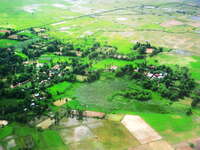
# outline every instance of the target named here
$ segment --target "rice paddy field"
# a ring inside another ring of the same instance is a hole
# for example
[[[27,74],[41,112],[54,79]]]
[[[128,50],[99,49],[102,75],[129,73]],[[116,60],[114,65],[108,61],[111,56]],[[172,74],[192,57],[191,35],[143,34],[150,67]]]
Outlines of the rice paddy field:
[[[41,132],[34,128],[27,127],[20,124],[12,124],[7,127],[2,129],[1,128],[1,133],[0,138],[1,142],[0,143],[4,143],[3,144],[7,143],[7,145],[2,145],[5,146],[9,149],[12,148],[13,150],[17,150],[27,144],[37,143],[33,146],[38,150],[46,149],[55,150],[59,150],[68,149],[66,145],[63,142],[57,131],[53,130],[48,130]]]
[[[173,50],[161,53],[154,57],[149,57],[147,61],[155,65],[164,64],[172,67],[175,65],[185,66],[189,68],[193,78],[200,83],[200,5],[198,0],[126,0],[31,0],[1,0],[0,3],[0,28],[10,28],[21,31],[35,27],[47,27],[46,34],[51,38],[60,40],[64,43],[69,42],[73,42],[76,47],[90,47],[94,37],[99,43],[115,46],[119,54],[130,54],[132,46],[137,42],[143,42],[147,41],[156,46]],[[131,86],[135,86],[135,82],[131,82],[126,78],[115,78],[111,73],[102,73],[100,80],[90,83],[80,83],[82,82],[71,83],[66,81],[53,85],[47,89],[52,95],[52,101],[58,100],[64,98],[71,98],[76,99],[68,104],[75,108],[78,106],[85,107],[89,110],[97,111],[115,114],[136,114],[140,116],[171,144],[175,144],[193,138],[199,137],[200,133],[200,112],[199,108],[193,109],[194,115],[190,116],[185,115],[191,104],[191,100],[182,100],[172,104],[169,100],[161,97],[159,93],[153,92],[151,101],[146,102],[132,101],[117,99],[111,100],[112,95],[120,90],[124,90]],[[90,150],[98,149],[101,150],[117,150],[128,149],[127,145],[132,146],[137,146],[139,142],[134,139],[130,140],[131,136],[118,122],[106,121],[101,121],[101,125],[96,128],[89,127],[90,123],[83,127],[86,131],[86,138],[74,143],[70,141],[69,135],[75,131],[74,127],[67,128],[67,127],[62,128],[60,124],[50,129],[43,131],[27,126],[15,123],[10,124],[5,128],[0,128],[0,150],[1,146],[9,150],[17,150],[21,145],[35,143],[34,150],[81,150],[81,147]],[[0,48],[16,46],[19,50],[15,53],[28,61],[28,57],[19,49],[36,40],[40,40],[36,37],[28,32],[23,32],[19,34],[34,38],[26,42],[13,40],[3,39],[0,40]],[[92,62],[91,70],[100,70],[107,69],[107,66],[113,66],[122,67],[128,64],[134,65],[141,62],[120,60],[108,58]],[[52,53],[45,53],[35,61],[45,64],[65,62],[71,63],[69,56],[59,56]],[[0,103],[4,104],[15,105],[14,100],[1,100]],[[90,60],[83,58],[79,58],[86,62]],[[53,106],[53,110],[58,110],[57,106]],[[86,36],[91,40],[85,41]],[[111,140],[110,135],[115,135]],[[61,123],[67,121],[62,119]],[[120,141],[123,140],[124,145]],[[17,102],[22,100],[15,100]]]

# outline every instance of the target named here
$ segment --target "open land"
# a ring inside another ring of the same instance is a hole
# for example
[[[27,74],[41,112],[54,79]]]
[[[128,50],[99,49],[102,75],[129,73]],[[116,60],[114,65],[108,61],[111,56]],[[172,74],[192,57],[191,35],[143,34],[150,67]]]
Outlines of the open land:
[[[0,120],[8,119],[10,124],[0,129],[0,150],[15,150],[26,148],[37,150],[62,150],[66,149],[73,150],[92,150],[96,149],[103,150],[153,150],[162,149],[159,147],[172,148],[169,144],[178,149],[182,147],[195,150],[198,146],[198,140],[194,140],[200,137],[200,106],[192,107],[193,102],[190,92],[186,86],[193,83],[192,78],[197,86],[200,82],[200,10],[199,1],[192,0],[188,1],[184,0],[144,0],[140,1],[134,0],[106,0],[12,0],[12,4],[9,0],[0,0],[0,46],[2,53],[0,84],[3,90],[0,94]],[[141,133],[133,134],[120,122],[126,114],[140,116],[142,121],[148,123],[148,129],[157,134],[158,139],[154,142],[141,143],[138,137]],[[153,81],[158,80],[162,85],[166,86],[168,82],[161,80],[166,78],[170,80],[169,75],[176,75],[176,82],[170,82],[171,94],[167,95],[162,90],[149,88],[147,83],[139,83],[149,77]],[[83,118],[74,119],[85,110],[106,113],[105,119]],[[142,54],[132,47],[137,47],[136,41],[145,44],[138,47],[147,46],[147,52]],[[165,65],[172,73],[162,70],[161,65]],[[9,60],[4,62],[5,56],[14,56]],[[182,92],[184,96],[179,98],[175,93]],[[137,79],[137,72],[141,73],[142,79]],[[177,68],[177,66],[189,68],[188,72],[184,69]],[[142,97],[136,93],[141,93],[146,96]],[[158,52],[153,55],[155,48]],[[116,76],[123,73],[126,75]],[[176,86],[178,90],[172,87]],[[158,140],[162,136],[162,140]]]

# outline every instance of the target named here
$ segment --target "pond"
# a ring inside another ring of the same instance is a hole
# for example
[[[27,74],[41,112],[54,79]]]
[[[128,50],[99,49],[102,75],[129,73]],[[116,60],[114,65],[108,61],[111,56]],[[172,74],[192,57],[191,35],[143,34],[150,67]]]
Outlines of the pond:
[[[194,16],[190,17],[192,20],[196,21],[200,21],[200,16]]]
[[[191,56],[192,55],[191,52],[187,51],[188,50],[177,49],[176,50],[172,50],[171,53],[172,53],[184,56]]]

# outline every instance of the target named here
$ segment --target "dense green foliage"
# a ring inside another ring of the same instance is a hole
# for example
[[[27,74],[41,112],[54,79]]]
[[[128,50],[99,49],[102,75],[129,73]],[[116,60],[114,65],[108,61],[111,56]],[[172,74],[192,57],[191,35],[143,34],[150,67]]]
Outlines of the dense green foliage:
[[[186,96],[190,96],[191,91],[195,88],[195,84],[194,80],[190,77],[189,71],[188,69],[184,67],[180,67],[176,66],[176,67],[172,69],[172,68],[162,65],[163,66],[154,66],[148,65],[145,63],[141,63],[143,64],[138,64],[138,67],[133,67],[132,65],[128,65],[120,69],[116,74],[118,76],[122,76],[126,75],[130,76],[130,79],[135,80],[137,80],[139,85],[140,85],[146,89],[150,89],[150,90],[159,92],[162,96],[170,99],[174,101],[184,97]]]
[[[44,32],[46,28],[31,28],[29,31],[17,33],[13,31],[3,37],[5,38],[14,33],[20,35],[18,42],[23,44],[17,43],[16,47],[6,48],[1,48],[1,69],[0,96],[3,100],[0,104],[1,112],[1,119],[13,120],[21,122],[27,122],[37,117],[47,114],[52,107],[52,101],[68,97],[75,99],[82,102],[82,99],[88,99],[88,96],[85,97],[81,94],[76,95],[76,85],[80,86],[76,83],[89,83],[101,79],[103,72],[114,75],[121,78],[128,78],[131,82],[122,86],[121,80],[119,83],[122,88],[112,91],[112,87],[107,91],[103,91],[105,96],[100,96],[98,99],[102,100],[101,104],[97,108],[102,111],[111,112],[115,110],[127,107],[126,110],[136,110],[142,107],[148,111],[168,113],[164,104],[156,104],[161,109],[154,110],[155,103],[146,104],[145,101],[151,101],[156,98],[160,99],[164,98],[176,101],[185,97],[189,97],[195,86],[195,82],[191,77],[187,68],[177,66],[172,68],[164,65],[152,65],[148,64],[148,57],[152,57],[163,51],[163,48],[158,48],[147,42],[143,44],[137,42],[132,49],[132,53],[124,54],[118,53],[117,47],[111,46],[106,43],[100,43],[92,38],[87,38],[82,42],[89,43],[87,47],[81,46],[81,43],[75,44],[71,42],[63,43],[58,40],[42,38],[36,38],[39,34]],[[102,95],[101,91],[93,92],[94,97],[91,98],[93,104],[96,98],[97,100],[98,94]],[[84,107],[94,107],[89,103],[83,103]],[[7,99],[13,100],[14,103],[7,105]],[[112,86],[117,86],[118,82],[112,81]],[[25,41],[23,36],[28,37]],[[92,88],[96,90],[97,86]],[[197,98],[194,98],[194,104]],[[69,104],[69,107],[74,107]],[[148,51],[150,48],[150,54]],[[28,35],[24,33],[29,33]],[[128,107],[126,106],[132,104]]]

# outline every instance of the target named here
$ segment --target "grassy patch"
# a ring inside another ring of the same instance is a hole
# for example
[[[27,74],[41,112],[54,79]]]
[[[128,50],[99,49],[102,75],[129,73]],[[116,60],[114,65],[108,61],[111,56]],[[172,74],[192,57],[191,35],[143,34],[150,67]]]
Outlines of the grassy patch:
[[[67,89],[71,87],[71,83],[67,82],[61,82],[63,83],[59,83],[50,88],[49,87],[49,91],[52,95],[56,95],[58,93],[56,92],[61,92],[61,93],[65,91]]]
[[[200,57],[196,56],[193,56],[193,57],[196,61],[195,62],[191,62],[189,66],[189,67],[191,70],[192,77],[197,80],[200,81]]]
[[[13,128],[11,126],[7,126],[3,128],[0,128],[0,140],[1,140],[6,137],[12,134],[13,132]]]
[[[157,64],[169,65],[173,65],[188,66],[191,62],[195,62],[195,59],[190,56],[182,56],[174,54],[166,53],[163,53],[159,54],[157,56],[151,57],[148,59],[150,63],[154,63],[155,65],[155,60],[159,61],[158,62]]]
[[[120,103],[108,101],[108,99],[114,92],[125,89],[128,85],[128,81],[121,79],[115,79],[111,80],[102,80],[91,83],[87,83],[83,84],[79,87],[75,89],[75,96],[80,103],[83,104],[87,105],[90,109],[95,109],[101,111],[111,111],[120,107]]]
[[[66,56],[59,56],[54,54],[48,53],[46,54],[45,54],[39,57],[38,61],[40,62],[38,63],[48,63],[53,62],[54,64],[60,62],[70,62],[70,58]]]
[[[135,65],[137,64],[135,63],[139,63],[143,61],[143,60],[128,61],[122,60],[113,59],[107,58],[109,59],[105,59],[100,61],[93,65],[93,68],[96,69],[104,69],[108,68],[112,66],[115,66],[122,67],[128,64]]]
[[[54,100],[56,100],[62,98],[69,97],[73,97],[74,89],[79,86],[79,83],[73,83],[73,84],[69,82],[63,82],[56,84],[53,86],[49,88],[48,87],[48,91],[52,94]]]
[[[24,32],[19,32],[18,35],[27,36],[25,37],[34,38],[37,36],[29,31],[22,31]]]
[[[177,65],[182,66],[188,67],[190,70],[191,74],[193,78],[199,81],[200,79],[200,75],[199,77],[200,71],[200,57],[198,56],[184,56],[173,54],[166,53],[162,53],[158,55],[150,58],[148,58],[149,63],[151,63],[155,65],[161,64],[171,66]]]
[[[19,42],[15,40],[1,39],[0,40],[0,48],[5,48],[9,47],[14,46]]]
[[[18,56],[19,56],[24,59],[28,59],[28,56],[25,54],[19,51],[14,53]]]
[[[139,86],[133,81],[131,81],[125,78],[117,78],[113,79],[113,77],[110,77],[110,79],[102,79],[98,81],[92,83],[88,83],[82,84],[78,87],[74,89],[74,95],[78,101],[82,104],[87,106],[87,109],[98,111],[109,112],[107,113],[122,111],[147,112],[145,113],[164,113],[181,114],[185,114],[188,109],[189,109],[190,105],[176,104],[171,104],[170,100],[161,97],[159,93],[153,92],[152,93],[152,99],[146,102],[142,102],[137,100],[129,99],[127,99],[121,96],[117,96],[113,99],[113,94],[126,89],[129,87],[135,87]],[[142,87],[137,87],[140,88]]]
[[[38,144],[38,149],[41,150],[45,149],[52,150],[59,150],[68,149],[66,145],[65,146],[61,138],[57,132],[52,130],[46,130],[41,133],[40,134],[40,142]]]
[[[109,44],[113,46],[116,46],[118,48],[118,52],[122,54],[128,54],[132,52],[132,50],[131,50],[133,46],[133,44],[128,40],[122,37],[118,36],[115,36],[109,39]]]
[[[190,139],[198,136],[200,132],[200,131],[199,127],[198,129],[199,123],[196,122],[194,117],[182,115],[163,114],[154,114],[141,113],[137,114],[139,115],[148,123],[165,138],[171,143],[176,143],[180,142],[184,140]]]
[[[126,149],[130,147],[133,147],[139,145],[138,141],[128,132],[126,128],[122,126],[123,125],[118,122],[106,121],[104,121],[104,126],[94,129],[93,129],[95,134],[97,135],[99,140],[103,145],[105,148],[106,149],[110,149],[119,150]],[[111,136],[112,134],[112,138]]]
[[[64,144],[62,140],[57,131],[53,130],[50,130],[40,131],[35,128],[32,128],[25,125],[14,123],[10,124],[7,127],[0,129],[0,140],[1,140],[7,136],[9,136],[13,135],[13,136],[16,140],[16,144],[17,146],[13,149],[18,149],[22,148],[25,144],[25,140],[26,140],[29,138],[33,139],[34,147],[33,149],[42,150],[46,149],[51,150],[59,150],[68,149],[68,146]],[[2,142],[6,145],[6,141]]]
[[[57,22],[64,19],[63,16],[75,16],[80,13],[76,13],[69,11],[58,8],[53,6],[53,4],[58,3],[58,1],[48,0],[43,0],[36,2],[32,0],[26,1],[28,0],[13,0],[12,3],[9,2],[5,0],[2,0],[0,5],[5,6],[0,8],[0,13],[3,14],[0,19],[1,28],[2,27],[8,28],[7,27],[18,29],[22,29],[31,27],[44,25],[52,23]],[[62,1],[62,4],[67,5],[69,4],[67,3]],[[31,11],[33,7],[34,12],[29,12],[29,8]]]

